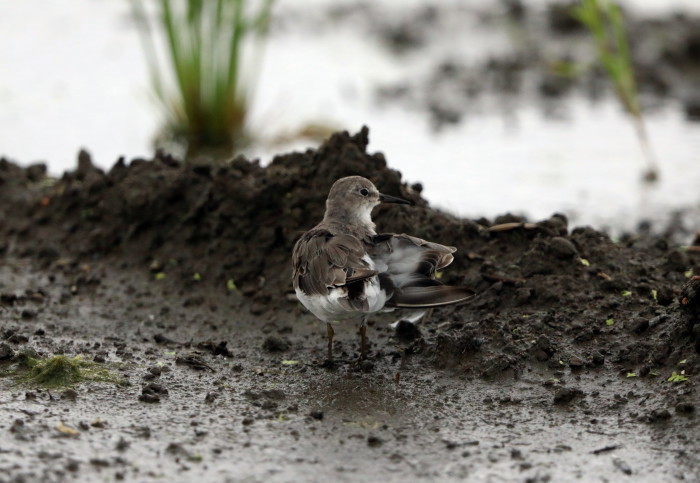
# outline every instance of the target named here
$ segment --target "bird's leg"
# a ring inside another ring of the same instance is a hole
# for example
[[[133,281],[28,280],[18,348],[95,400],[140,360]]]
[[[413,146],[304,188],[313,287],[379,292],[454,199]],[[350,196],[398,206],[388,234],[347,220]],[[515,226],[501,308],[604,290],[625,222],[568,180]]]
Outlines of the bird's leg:
[[[327,323],[327,327],[328,349],[328,361],[333,361],[333,341],[334,331],[331,323]]]
[[[401,360],[399,370],[405,370],[407,366],[407,363],[408,357],[406,348],[404,346],[401,351]]]
[[[361,361],[366,359],[367,347],[366,327],[367,317],[363,316],[361,324],[359,329],[360,339],[360,359]]]

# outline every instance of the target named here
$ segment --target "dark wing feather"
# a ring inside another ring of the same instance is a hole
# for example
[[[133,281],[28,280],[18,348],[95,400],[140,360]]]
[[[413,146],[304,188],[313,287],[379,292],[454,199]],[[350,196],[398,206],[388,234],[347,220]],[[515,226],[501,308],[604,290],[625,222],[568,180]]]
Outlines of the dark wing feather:
[[[398,235],[383,234],[373,237],[370,252],[379,274],[381,287],[393,295],[386,306],[401,308],[428,308],[456,303],[468,300],[474,296],[474,292],[464,287],[446,286],[434,278],[436,270],[441,270],[452,262],[456,248],[439,244],[404,234]]]
[[[362,258],[365,254],[364,245],[361,241],[353,237],[345,235],[334,235],[327,230],[319,229],[313,229],[302,236],[296,243],[293,253],[293,281],[295,288],[299,288],[307,295],[327,295],[329,288],[343,286],[369,278],[377,274],[376,270],[371,270],[366,262]]]

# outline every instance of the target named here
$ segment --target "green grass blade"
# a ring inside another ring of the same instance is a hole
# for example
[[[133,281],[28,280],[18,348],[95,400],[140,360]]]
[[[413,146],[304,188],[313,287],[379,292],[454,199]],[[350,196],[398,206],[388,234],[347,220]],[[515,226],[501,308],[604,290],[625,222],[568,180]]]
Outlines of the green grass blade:
[[[188,83],[186,73],[186,67],[182,47],[179,41],[178,32],[169,0],[161,0],[161,20],[165,31],[168,44],[171,63],[173,68],[183,104],[186,104],[186,96],[185,94],[188,90]]]
[[[227,84],[231,92],[235,93],[237,88],[238,68],[241,52],[240,42],[245,29],[244,14],[244,4],[242,0],[233,0],[233,17],[232,21],[233,29],[231,34],[229,51]]]
[[[165,91],[163,82],[158,65],[158,59],[156,52],[155,45],[153,41],[151,27],[144,9],[141,0],[130,0],[132,13],[146,59],[147,66],[156,97],[163,103],[165,100]]]
[[[621,103],[632,119],[641,145],[649,166],[645,179],[650,180],[656,179],[657,168],[651,149],[639,102],[634,73],[622,12],[618,5],[611,1],[605,0],[582,0],[580,4],[572,10],[571,15],[578,20],[587,28],[593,39],[599,61],[612,82],[616,94]]]

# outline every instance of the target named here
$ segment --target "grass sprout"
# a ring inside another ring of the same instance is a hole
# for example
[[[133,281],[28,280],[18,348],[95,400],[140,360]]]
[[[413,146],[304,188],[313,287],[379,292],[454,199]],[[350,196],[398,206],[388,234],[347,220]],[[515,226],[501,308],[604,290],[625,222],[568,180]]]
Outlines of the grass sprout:
[[[669,382],[675,382],[673,383],[686,382],[689,378],[684,374],[683,370],[679,375],[677,372],[673,371],[671,376],[666,380]]]
[[[573,8],[572,15],[586,27],[594,40],[598,58],[605,71],[612,82],[617,96],[632,120],[643,152],[647,162],[647,170],[644,175],[645,180],[651,182],[658,179],[658,170],[639,102],[637,90],[622,13],[619,6],[613,0],[581,0],[580,4]]]
[[[201,152],[229,151],[227,156],[246,141],[245,122],[258,69],[262,43],[266,38],[274,0],[260,0],[256,2],[241,0],[159,0],[155,19],[149,15],[143,0],[130,0],[134,19],[137,26],[150,74],[153,92],[164,110],[167,136],[177,142],[186,144],[188,157]],[[166,53],[163,60],[158,54],[157,39],[164,44]],[[244,62],[244,49],[249,54],[255,63]]]

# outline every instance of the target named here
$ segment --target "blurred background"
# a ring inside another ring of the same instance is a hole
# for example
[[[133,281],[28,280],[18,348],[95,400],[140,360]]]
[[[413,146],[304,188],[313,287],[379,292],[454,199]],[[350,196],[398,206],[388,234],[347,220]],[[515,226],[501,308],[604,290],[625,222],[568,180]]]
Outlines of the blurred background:
[[[434,206],[466,217],[491,217],[508,212],[539,218],[562,211],[576,224],[590,224],[617,234],[650,224],[658,231],[675,225],[692,234],[700,225],[700,8],[698,0],[629,0],[622,2],[491,1],[341,0],[198,2],[173,0],[172,24],[166,25],[162,2],[115,0],[28,1],[0,3],[0,28],[6,40],[0,51],[0,155],[23,165],[44,161],[54,176],[74,167],[79,148],[88,149],[97,165],[107,169],[120,157],[151,157],[156,143],[180,156],[196,156],[202,140],[186,134],[184,144],[177,140],[179,118],[203,117],[185,105],[174,105],[186,71],[172,69],[173,50],[179,40],[190,47],[192,20],[200,21],[205,40],[199,47],[208,52],[215,47],[217,33],[229,40],[231,23],[241,27],[243,40],[235,61],[235,99],[227,98],[217,79],[201,81],[225,97],[214,98],[214,105],[231,105],[219,115],[242,122],[241,139],[205,155],[229,160],[236,151],[267,164],[275,154],[314,147],[333,130],[370,127],[371,151],[383,151],[390,167],[400,170],[407,182],[423,184],[423,194]],[[620,47],[616,19],[609,7],[619,5],[629,52]],[[226,54],[195,59],[207,71],[221,67]],[[207,6],[229,3],[232,10],[207,19]],[[600,6],[601,18],[586,17],[585,7]],[[631,87],[625,69],[632,67],[634,83]],[[657,181],[642,180],[654,169]],[[180,40],[168,36],[168,26]],[[597,32],[595,21],[605,22]]]

